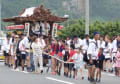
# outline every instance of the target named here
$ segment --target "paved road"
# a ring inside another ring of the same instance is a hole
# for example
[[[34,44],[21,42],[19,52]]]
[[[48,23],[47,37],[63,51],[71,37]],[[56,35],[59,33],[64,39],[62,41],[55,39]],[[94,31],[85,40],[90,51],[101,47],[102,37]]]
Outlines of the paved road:
[[[16,71],[13,71],[9,68],[4,66],[2,62],[0,62],[0,84],[90,84],[87,80],[87,71],[83,72],[85,73],[85,79],[83,80],[80,79],[80,76],[78,80],[72,79],[73,78],[69,79],[71,78],[66,78],[63,76],[52,76],[51,73],[48,73],[48,75],[45,71],[44,74],[40,75],[42,74],[25,73],[24,71],[24,73],[19,71],[20,72]],[[103,76],[102,80],[100,84],[120,84],[120,78],[116,77],[112,74],[107,73],[103,73],[103,75],[101,76]]]

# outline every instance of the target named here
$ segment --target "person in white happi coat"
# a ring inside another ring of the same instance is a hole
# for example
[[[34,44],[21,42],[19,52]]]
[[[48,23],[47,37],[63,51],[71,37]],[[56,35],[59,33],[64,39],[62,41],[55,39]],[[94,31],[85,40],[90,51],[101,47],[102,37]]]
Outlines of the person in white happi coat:
[[[84,58],[83,59],[85,63],[86,61],[85,68],[89,62],[88,61],[87,52],[89,45],[90,41],[91,43],[91,38],[90,40],[89,35],[86,34],[84,39],[83,40],[82,44],[83,43],[82,51],[83,49]],[[88,67],[88,81],[90,77],[90,69]]]
[[[14,69],[14,64],[15,60],[13,59],[15,59],[14,54],[13,46],[15,39],[15,35],[16,37],[17,33],[18,32],[14,31],[13,30],[12,35],[10,39],[10,63],[12,67],[12,64]]]
[[[27,34],[24,34],[25,36],[23,40],[26,53],[26,59],[27,67],[27,71],[30,72],[31,71],[30,68],[30,44],[29,40],[30,40],[32,36],[31,35],[27,36],[25,35]]]
[[[40,44],[42,49],[41,52],[42,53],[43,53],[43,51],[46,45],[44,38],[43,40],[43,35],[39,35],[41,36],[38,38],[39,45]],[[43,57],[43,60],[44,58],[43,64],[46,64],[46,59]],[[42,56],[45,56],[43,54],[42,54]]]
[[[65,42],[69,47],[70,50],[71,41],[70,37],[67,37],[66,41]]]
[[[22,66],[22,71],[24,71],[24,66],[26,59],[30,58],[29,57],[29,53],[28,55],[29,51],[29,43],[28,36],[27,38],[25,34],[23,34],[21,35],[22,39],[19,44],[19,48],[21,56]],[[28,70],[28,60],[27,62],[27,72]]]
[[[85,35],[85,37],[82,41],[82,48],[84,52],[83,51],[84,54],[87,53],[87,50],[89,46],[90,41],[91,43],[91,38],[90,40],[89,35]]]
[[[81,47],[82,49],[82,41],[79,37],[75,36],[73,42],[73,43],[75,46],[75,48],[80,48]]]
[[[118,45],[120,45],[120,33],[114,41],[113,39],[112,46],[112,52],[111,50],[112,59],[115,58],[116,52],[117,54]]]
[[[118,47],[120,44],[120,34],[116,36],[118,37],[117,38],[113,40],[112,44],[112,48],[111,53],[112,59],[113,61],[112,60],[113,64],[113,70],[115,70],[115,60],[116,62],[115,58],[117,53]]]
[[[26,53],[24,45],[24,40],[23,42],[24,36],[25,35],[21,35],[22,40],[20,41],[19,46],[20,53],[21,63],[22,71],[24,71],[24,66],[26,57]]]
[[[99,42],[100,48],[104,48],[105,47],[105,43],[103,35],[100,35],[100,39]]]
[[[92,41],[90,43],[87,51],[89,62],[90,67],[89,67],[91,72],[90,75],[90,79],[89,77],[90,82],[95,83],[96,83],[95,78],[94,80],[95,75],[96,63],[97,63],[96,58],[98,56],[99,48],[99,42],[98,41],[100,34],[99,32],[94,32],[94,37]]]
[[[104,71],[108,70],[110,73],[111,69],[111,57],[112,59],[111,54],[112,44],[110,38],[110,36],[108,35],[105,36],[105,41],[103,54],[105,55],[105,59],[103,67]]]
[[[38,42],[40,43],[43,49],[45,48],[46,44],[44,38],[43,40],[43,35],[40,35],[39,39],[38,37]]]
[[[8,65],[10,68],[10,35],[7,35],[7,37],[4,41],[3,44],[3,48],[5,59],[5,65]]]

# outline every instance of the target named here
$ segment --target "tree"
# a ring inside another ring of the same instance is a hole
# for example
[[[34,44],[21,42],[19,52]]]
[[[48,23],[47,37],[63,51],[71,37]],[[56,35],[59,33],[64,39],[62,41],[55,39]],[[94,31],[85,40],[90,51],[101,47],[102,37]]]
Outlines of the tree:
[[[90,24],[89,29],[90,27],[90,37],[93,37],[93,32],[98,31],[103,35],[105,36],[107,34],[111,36],[109,37],[112,37],[120,33],[120,23],[117,19],[115,22],[110,21],[106,22],[96,21]],[[74,37],[72,36],[76,35],[82,38],[83,38],[85,33],[85,20],[78,20],[76,24],[71,24],[69,27],[65,28],[62,30],[60,36],[59,34],[59,38],[63,38],[64,40],[67,36]]]

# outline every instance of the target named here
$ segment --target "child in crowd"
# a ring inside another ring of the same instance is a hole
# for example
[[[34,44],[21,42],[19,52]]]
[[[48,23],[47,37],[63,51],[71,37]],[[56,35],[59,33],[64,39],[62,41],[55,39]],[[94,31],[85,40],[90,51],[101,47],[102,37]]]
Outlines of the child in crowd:
[[[69,77],[70,79],[72,75],[72,71],[74,71],[73,79],[74,77],[75,79],[75,75],[74,64],[74,60],[72,58],[75,53],[76,53],[74,49],[75,49],[74,45],[72,45],[70,46],[70,50],[69,54],[70,52],[70,57],[67,62],[72,62],[70,63],[69,64]]]
[[[76,54],[74,54],[72,58],[74,61],[75,74],[75,78],[77,81],[78,77],[77,79],[77,73],[80,68],[81,77],[82,81],[84,79],[83,74],[84,63],[83,58],[83,53],[81,48],[77,48],[76,50]]]
[[[64,47],[65,41],[63,40],[62,39],[60,43],[62,44],[59,46],[59,51],[58,58],[61,60],[63,60],[63,56],[62,52],[65,48]],[[61,61],[58,61],[58,75],[62,74],[61,73],[62,63]]]
[[[103,61],[105,60],[105,56],[103,54],[103,48],[100,48],[99,51],[98,56],[96,58],[97,61],[96,66],[97,70],[96,77],[96,82],[100,82],[101,78],[101,71],[103,68]]]
[[[55,40],[51,47],[52,48],[51,51],[52,49],[51,55],[57,58],[59,50],[59,47],[58,40]],[[56,68],[57,60],[54,58],[52,58],[52,74],[55,75],[56,75]]]
[[[47,54],[46,55],[48,59],[48,62],[47,67],[48,67],[46,72],[48,73],[50,68],[52,64],[51,56],[49,56],[51,52],[51,45],[49,44],[45,49],[45,53],[49,53]]]
[[[116,61],[115,65],[116,69],[116,74],[119,78],[120,76],[120,46],[119,44],[118,49],[116,56]]]
[[[65,46],[65,50],[62,51],[62,53],[64,56],[63,55],[63,60],[66,61],[68,60],[70,56],[69,51],[69,45],[67,43]],[[68,63],[64,63],[64,76],[67,77],[68,77],[68,72],[69,64]]]

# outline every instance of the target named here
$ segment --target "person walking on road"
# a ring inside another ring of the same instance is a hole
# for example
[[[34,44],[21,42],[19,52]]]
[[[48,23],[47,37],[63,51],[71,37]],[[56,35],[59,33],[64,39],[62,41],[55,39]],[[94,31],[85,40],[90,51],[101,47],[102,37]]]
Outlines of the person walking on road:
[[[98,42],[100,34],[99,32],[94,32],[94,39],[90,42],[87,53],[88,55],[90,66],[91,64],[90,71],[91,69],[90,78],[90,82],[94,84],[96,83],[95,78],[94,80],[95,75],[95,71],[96,67],[95,67],[97,60],[96,62],[96,58],[98,55],[99,47]]]
[[[42,45],[39,44],[37,36],[36,38],[35,36],[32,44],[33,53],[34,57],[33,56],[35,68],[35,73],[39,73],[39,70],[41,74],[42,72],[43,74],[43,62],[42,49]],[[40,69],[38,67],[38,62],[40,65]]]

